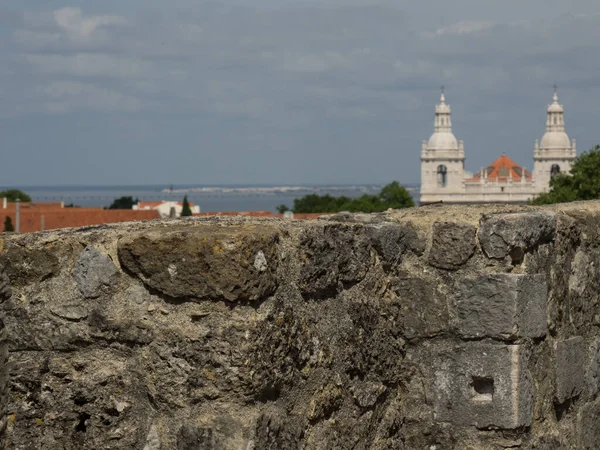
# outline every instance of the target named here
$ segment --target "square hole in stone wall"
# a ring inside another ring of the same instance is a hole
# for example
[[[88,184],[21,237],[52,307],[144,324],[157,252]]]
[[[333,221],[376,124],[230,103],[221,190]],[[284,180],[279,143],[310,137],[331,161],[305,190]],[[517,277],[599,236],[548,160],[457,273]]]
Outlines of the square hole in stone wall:
[[[494,382],[493,378],[489,377],[479,377],[473,376],[471,384],[472,390],[472,399],[475,401],[492,401],[494,392]]]

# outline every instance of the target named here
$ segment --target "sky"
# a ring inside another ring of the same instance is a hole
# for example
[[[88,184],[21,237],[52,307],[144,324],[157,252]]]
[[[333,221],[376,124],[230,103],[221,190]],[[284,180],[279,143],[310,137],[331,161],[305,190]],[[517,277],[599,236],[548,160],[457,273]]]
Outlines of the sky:
[[[219,0],[58,1],[54,0],[1,0],[0,9],[0,141],[3,186],[195,184],[304,184],[419,183],[421,142],[433,132],[434,109],[442,84],[452,109],[453,131],[465,143],[466,169],[475,172],[504,153],[531,170],[534,141],[544,134],[547,105],[552,102],[553,84],[558,84],[559,102],[565,106],[566,130],[581,152],[599,143],[600,95],[600,3],[596,0],[487,0],[395,0]]]

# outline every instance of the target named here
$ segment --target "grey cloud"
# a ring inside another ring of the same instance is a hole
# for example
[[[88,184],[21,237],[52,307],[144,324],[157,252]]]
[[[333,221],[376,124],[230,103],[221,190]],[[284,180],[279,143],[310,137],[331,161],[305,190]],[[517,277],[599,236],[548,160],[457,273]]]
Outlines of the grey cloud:
[[[149,73],[153,66],[150,62],[134,58],[105,54],[83,53],[71,54],[73,55],[49,54],[29,54],[24,57],[39,70],[46,73],[67,74],[77,76],[101,76],[123,78],[139,77]]]
[[[122,111],[133,112],[141,109],[141,103],[137,98],[108,89],[99,88],[93,85],[84,83],[68,81],[57,81],[44,86],[38,87],[37,91],[45,96],[45,100],[43,104],[47,111],[51,113],[64,113],[80,109],[107,111]]]
[[[596,74],[600,64],[594,57],[600,36],[600,6],[588,0],[547,8],[542,0],[493,2],[474,0],[408,2],[371,1],[285,2],[199,2],[175,0],[168,6],[153,0],[133,10],[123,2],[107,1],[93,11],[72,9],[52,11],[32,10],[12,32],[13,41],[0,50],[14,73],[0,73],[0,80],[8,91],[0,105],[0,116],[20,119],[24,125],[36,114],[43,113],[65,120],[55,157],[81,139],[68,128],[67,116],[81,110],[89,139],[118,113],[120,131],[108,145],[125,147],[122,166],[138,169],[139,156],[149,154],[143,180],[182,177],[181,182],[242,182],[247,181],[288,182],[417,181],[420,142],[432,132],[433,108],[439,97],[439,85],[446,85],[458,138],[465,140],[468,168],[474,170],[506,151],[516,160],[529,166],[534,139],[542,134],[546,103],[551,99],[551,85],[557,81],[566,110],[568,128],[583,150],[595,143],[592,123],[597,120],[592,92],[599,87]],[[151,162],[161,160],[158,143],[177,159],[188,162],[181,171]],[[11,142],[20,145],[16,134]]]
[[[81,9],[79,8],[66,7],[55,11],[54,18],[58,26],[67,33],[70,38],[74,40],[86,40],[99,28],[108,26],[123,25],[127,23],[126,19],[117,15],[104,15],[87,17],[83,17]]]
[[[491,28],[495,25],[493,21],[485,20],[481,21],[463,20],[451,25],[442,27],[433,32],[425,32],[425,36],[433,38],[449,35],[463,35],[475,33],[487,30]]]

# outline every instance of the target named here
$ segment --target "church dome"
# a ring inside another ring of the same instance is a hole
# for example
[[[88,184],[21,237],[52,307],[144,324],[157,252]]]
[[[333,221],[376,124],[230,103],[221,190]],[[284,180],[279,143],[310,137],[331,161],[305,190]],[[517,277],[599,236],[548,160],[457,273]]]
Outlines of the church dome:
[[[558,102],[558,96],[555,88],[553,99],[553,103],[548,106],[547,113],[546,131],[541,140],[539,148],[542,149],[571,149],[571,144],[568,136],[565,131],[564,120],[564,109]]]
[[[454,149],[458,148],[458,142],[456,138],[452,132],[434,132],[430,138],[428,144],[428,148],[431,150],[437,150]]]
[[[556,102],[552,103],[554,104],[549,105],[548,109],[548,113],[563,113],[564,111],[563,107],[559,104]]]
[[[434,132],[429,139],[427,147],[430,150],[453,150],[458,149],[458,142],[452,131],[451,112],[450,106],[446,102],[443,87],[440,99],[440,104],[436,105],[435,110],[435,123]]]
[[[564,111],[563,107],[558,102],[558,98],[556,90],[555,90],[553,99],[553,103],[548,106],[548,108],[547,112],[550,113],[563,113]]]
[[[544,134],[541,140],[540,145],[540,149],[566,149],[572,147],[568,135],[563,131],[549,131]]]

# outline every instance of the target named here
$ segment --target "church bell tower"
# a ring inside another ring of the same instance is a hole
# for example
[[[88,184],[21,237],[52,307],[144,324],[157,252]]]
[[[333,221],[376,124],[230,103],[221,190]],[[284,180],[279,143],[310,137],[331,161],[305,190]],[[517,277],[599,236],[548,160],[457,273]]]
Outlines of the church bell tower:
[[[423,141],[421,156],[421,181],[420,202],[424,203],[444,201],[451,201],[463,195],[464,165],[465,158],[463,141],[458,142],[452,131],[451,112],[450,106],[446,102],[443,86],[439,103],[435,108],[434,132],[428,141]]]
[[[540,142],[536,140],[534,151],[534,188],[537,194],[548,191],[551,178],[559,174],[569,174],[572,163],[576,156],[576,146],[575,139],[571,142],[565,130],[564,117],[564,109],[558,102],[557,90],[555,85],[553,103],[548,106],[547,113],[546,131]]]

